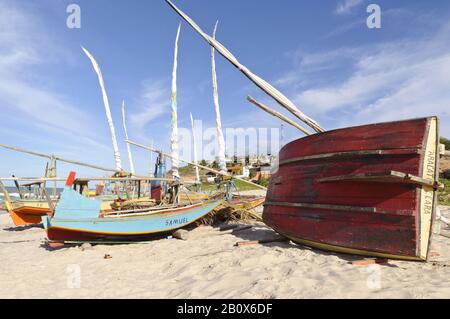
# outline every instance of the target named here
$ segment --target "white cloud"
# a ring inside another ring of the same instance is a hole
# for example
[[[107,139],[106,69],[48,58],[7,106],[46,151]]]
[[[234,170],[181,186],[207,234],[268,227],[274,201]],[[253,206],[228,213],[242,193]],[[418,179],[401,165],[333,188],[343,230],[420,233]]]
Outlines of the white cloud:
[[[322,66],[328,68],[332,65],[343,68],[333,73],[342,74],[341,78],[335,79],[325,78],[320,85],[310,86],[302,92],[290,95],[302,110],[314,117],[325,118],[333,118],[333,124],[340,126],[434,115],[441,116],[443,134],[450,135],[450,24],[442,26],[434,35],[422,38],[385,43],[374,46],[366,46],[339,49],[323,53],[316,53],[312,59],[307,55],[300,61],[297,76],[298,82],[306,82],[304,69],[313,68],[321,76]],[[295,82],[294,72],[290,72],[286,76],[291,83]]]
[[[363,2],[363,0],[344,0],[346,1],[339,2],[336,8],[335,13],[341,15],[350,13],[352,10]]]
[[[0,1],[0,111],[2,115],[2,119],[9,128],[9,132],[5,136],[10,136],[17,146],[28,146],[38,151],[52,152],[64,156],[70,155],[80,159],[90,158],[90,162],[102,161],[106,163],[106,154],[110,147],[103,144],[92,133],[98,123],[92,115],[78,106],[72,103],[70,98],[50,87],[53,80],[39,69],[52,69],[56,65],[63,65],[71,59],[71,53],[66,50],[59,40],[58,35],[47,29],[45,22],[41,20],[32,11],[33,6],[29,6],[10,1]],[[18,131],[29,138],[17,138],[14,131]],[[39,147],[30,145],[39,140]],[[9,160],[7,156],[4,161]]]
[[[138,130],[144,130],[144,127],[162,115],[169,113],[170,109],[170,87],[163,80],[154,81],[146,80],[143,85],[140,96],[137,102],[137,111],[130,114],[129,116],[131,124]]]
[[[36,66],[50,65],[59,54],[66,53],[63,49],[55,45],[55,41],[47,38],[41,22],[31,13],[24,8],[17,7],[7,0],[0,4],[0,100],[2,109],[14,112],[16,116],[29,118],[31,123],[52,125],[56,128],[75,133],[77,137],[81,132],[87,132],[93,123],[89,119],[89,115],[70,103],[69,99],[40,84],[47,82],[45,78],[33,71]]]

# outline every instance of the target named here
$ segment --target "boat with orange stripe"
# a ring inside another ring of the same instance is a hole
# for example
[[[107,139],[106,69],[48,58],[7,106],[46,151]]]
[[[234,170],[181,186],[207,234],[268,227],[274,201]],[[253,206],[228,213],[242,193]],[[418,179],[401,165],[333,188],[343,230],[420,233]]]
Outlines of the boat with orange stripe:
[[[74,191],[71,187],[76,173],[71,172],[53,217],[45,216],[42,219],[47,236],[50,241],[70,242],[123,241],[131,241],[150,238],[156,235],[161,235],[192,224],[209,213],[221,204],[222,200],[204,202],[188,205],[175,205],[167,207],[162,206],[126,211],[119,211],[108,213],[101,213],[100,209],[101,201],[87,198]]]

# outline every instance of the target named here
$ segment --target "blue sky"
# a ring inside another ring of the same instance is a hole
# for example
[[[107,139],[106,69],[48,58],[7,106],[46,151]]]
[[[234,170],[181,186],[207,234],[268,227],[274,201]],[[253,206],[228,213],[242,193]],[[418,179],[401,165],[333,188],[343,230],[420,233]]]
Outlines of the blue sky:
[[[302,111],[315,119],[327,129],[359,124],[432,115],[440,115],[442,135],[450,137],[450,2],[444,0],[426,1],[380,1],[348,0],[333,1],[255,0],[179,0],[174,2],[206,31],[211,33],[216,19],[220,20],[217,38],[251,70],[277,87],[296,103]],[[15,0],[0,0],[0,107],[1,113],[0,142],[110,167],[114,166],[110,137],[96,75],[80,46],[85,46],[96,58],[102,69],[118,136],[124,167],[128,168],[120,115],[121,100],[126,100],[129,137],[148,145],[153,140],[156,146],[169,150],[170,127],[170,86],[174,40],[179,18],[163,0],[137,1],[80,0],[76,1],[44,0],[35,1]],[[182,23],[179,47],[178,86],[179,126],[189,128],[189,111],[206,126],[214,126],[209,47],[187,24]],[[276,109],[282,110],[221,57],[216,57],[223,127],[279,127],[280,123],[245,101],[248,94]],[[37,176],[44,170],[45,160],[0,149],[0,175]],[[382,8],[382,29],[368,29],[366,25],[368,3],[377,3]],[[72,2],[81,7],[81,29],[66,28],[66,8]],[[150,154],[133,148],[138,173],[144,174],[149,171]],[[287,141],[303,136],[298,131],[286,127],[285,137]],[[89,169],[77,168],[78,173],[90,176],[102,174]],[[60,164],[59,175],[64,176],[71,166]]]

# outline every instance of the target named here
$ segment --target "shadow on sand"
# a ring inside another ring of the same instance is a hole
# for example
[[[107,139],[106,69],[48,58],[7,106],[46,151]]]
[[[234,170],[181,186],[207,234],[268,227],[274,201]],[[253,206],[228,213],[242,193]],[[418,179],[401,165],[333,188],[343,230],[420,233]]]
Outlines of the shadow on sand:
[[[343,261],[347,263],[352,264],[352,262],[359,261],[366,259],[373,259],[375,258],[356,255],[345,254],[327,251],[316,248],[314,248],[297,243],[290,240],[285,241],[277,241],[266,243],[259,244],[268,247],[295,248],[302,250],[308,250],[320,255],[325,256],[333,256],[337,257]],[[283,237],[277,233],[273,230],[264,225],[254,225],[252,228],[245,230],[234,232],[230,232],[235,236],[242,239],[244,241],[254,241],[270,239]],[[386,259],[381,258],[379,259],[375,259],[373,263],[388,267],[398,268],[399,266],[386,262]]]
[[[42,224],[32,224],[30,225],[23,226],[19,226],[9,227],[3,228],[4,231],[14,232],[23,231],[30,229],[37,228],[43,229],[43,228]]]

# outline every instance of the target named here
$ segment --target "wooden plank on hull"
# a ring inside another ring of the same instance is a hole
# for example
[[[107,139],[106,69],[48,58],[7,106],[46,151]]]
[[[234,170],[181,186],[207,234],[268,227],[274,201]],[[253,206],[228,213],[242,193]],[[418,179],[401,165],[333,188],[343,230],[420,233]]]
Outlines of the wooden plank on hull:
[[[292,207],[305,208],[322,209],[329,210],[350,211],[354,211],[374,213],[376,212],[376,207],[362,207],[358,206],[340,205],[319,204],[311,203],[299,203],[281,202],[277,202],[269,201],[264,204],[264,206],[279,206]]]
[[[411,149],[406,149],[380,150],[367,150],[359,151],[339,152],[320,154],[304,156],[297,157],[280,161],[279,165],[284,165],[297,162],[316,160],[324,160],[328,159],[332,160],[342,158],[360,157],[377,156],[381,155],[385,156],[390,155],[416,155],[420,154],[420,149],[413,148]]]
[[[427,179],[416,176],[411,174],[395,171],[387,171],[385,172],[378,172],[370,173],[354,174],[335,176],[327,177],[319,179],[319,182],[328,182],[351,181],[356,181],[381,182],[386,182],[403,183],[420,185],[422,186],[435,187],[436,183],[432,180]]]

